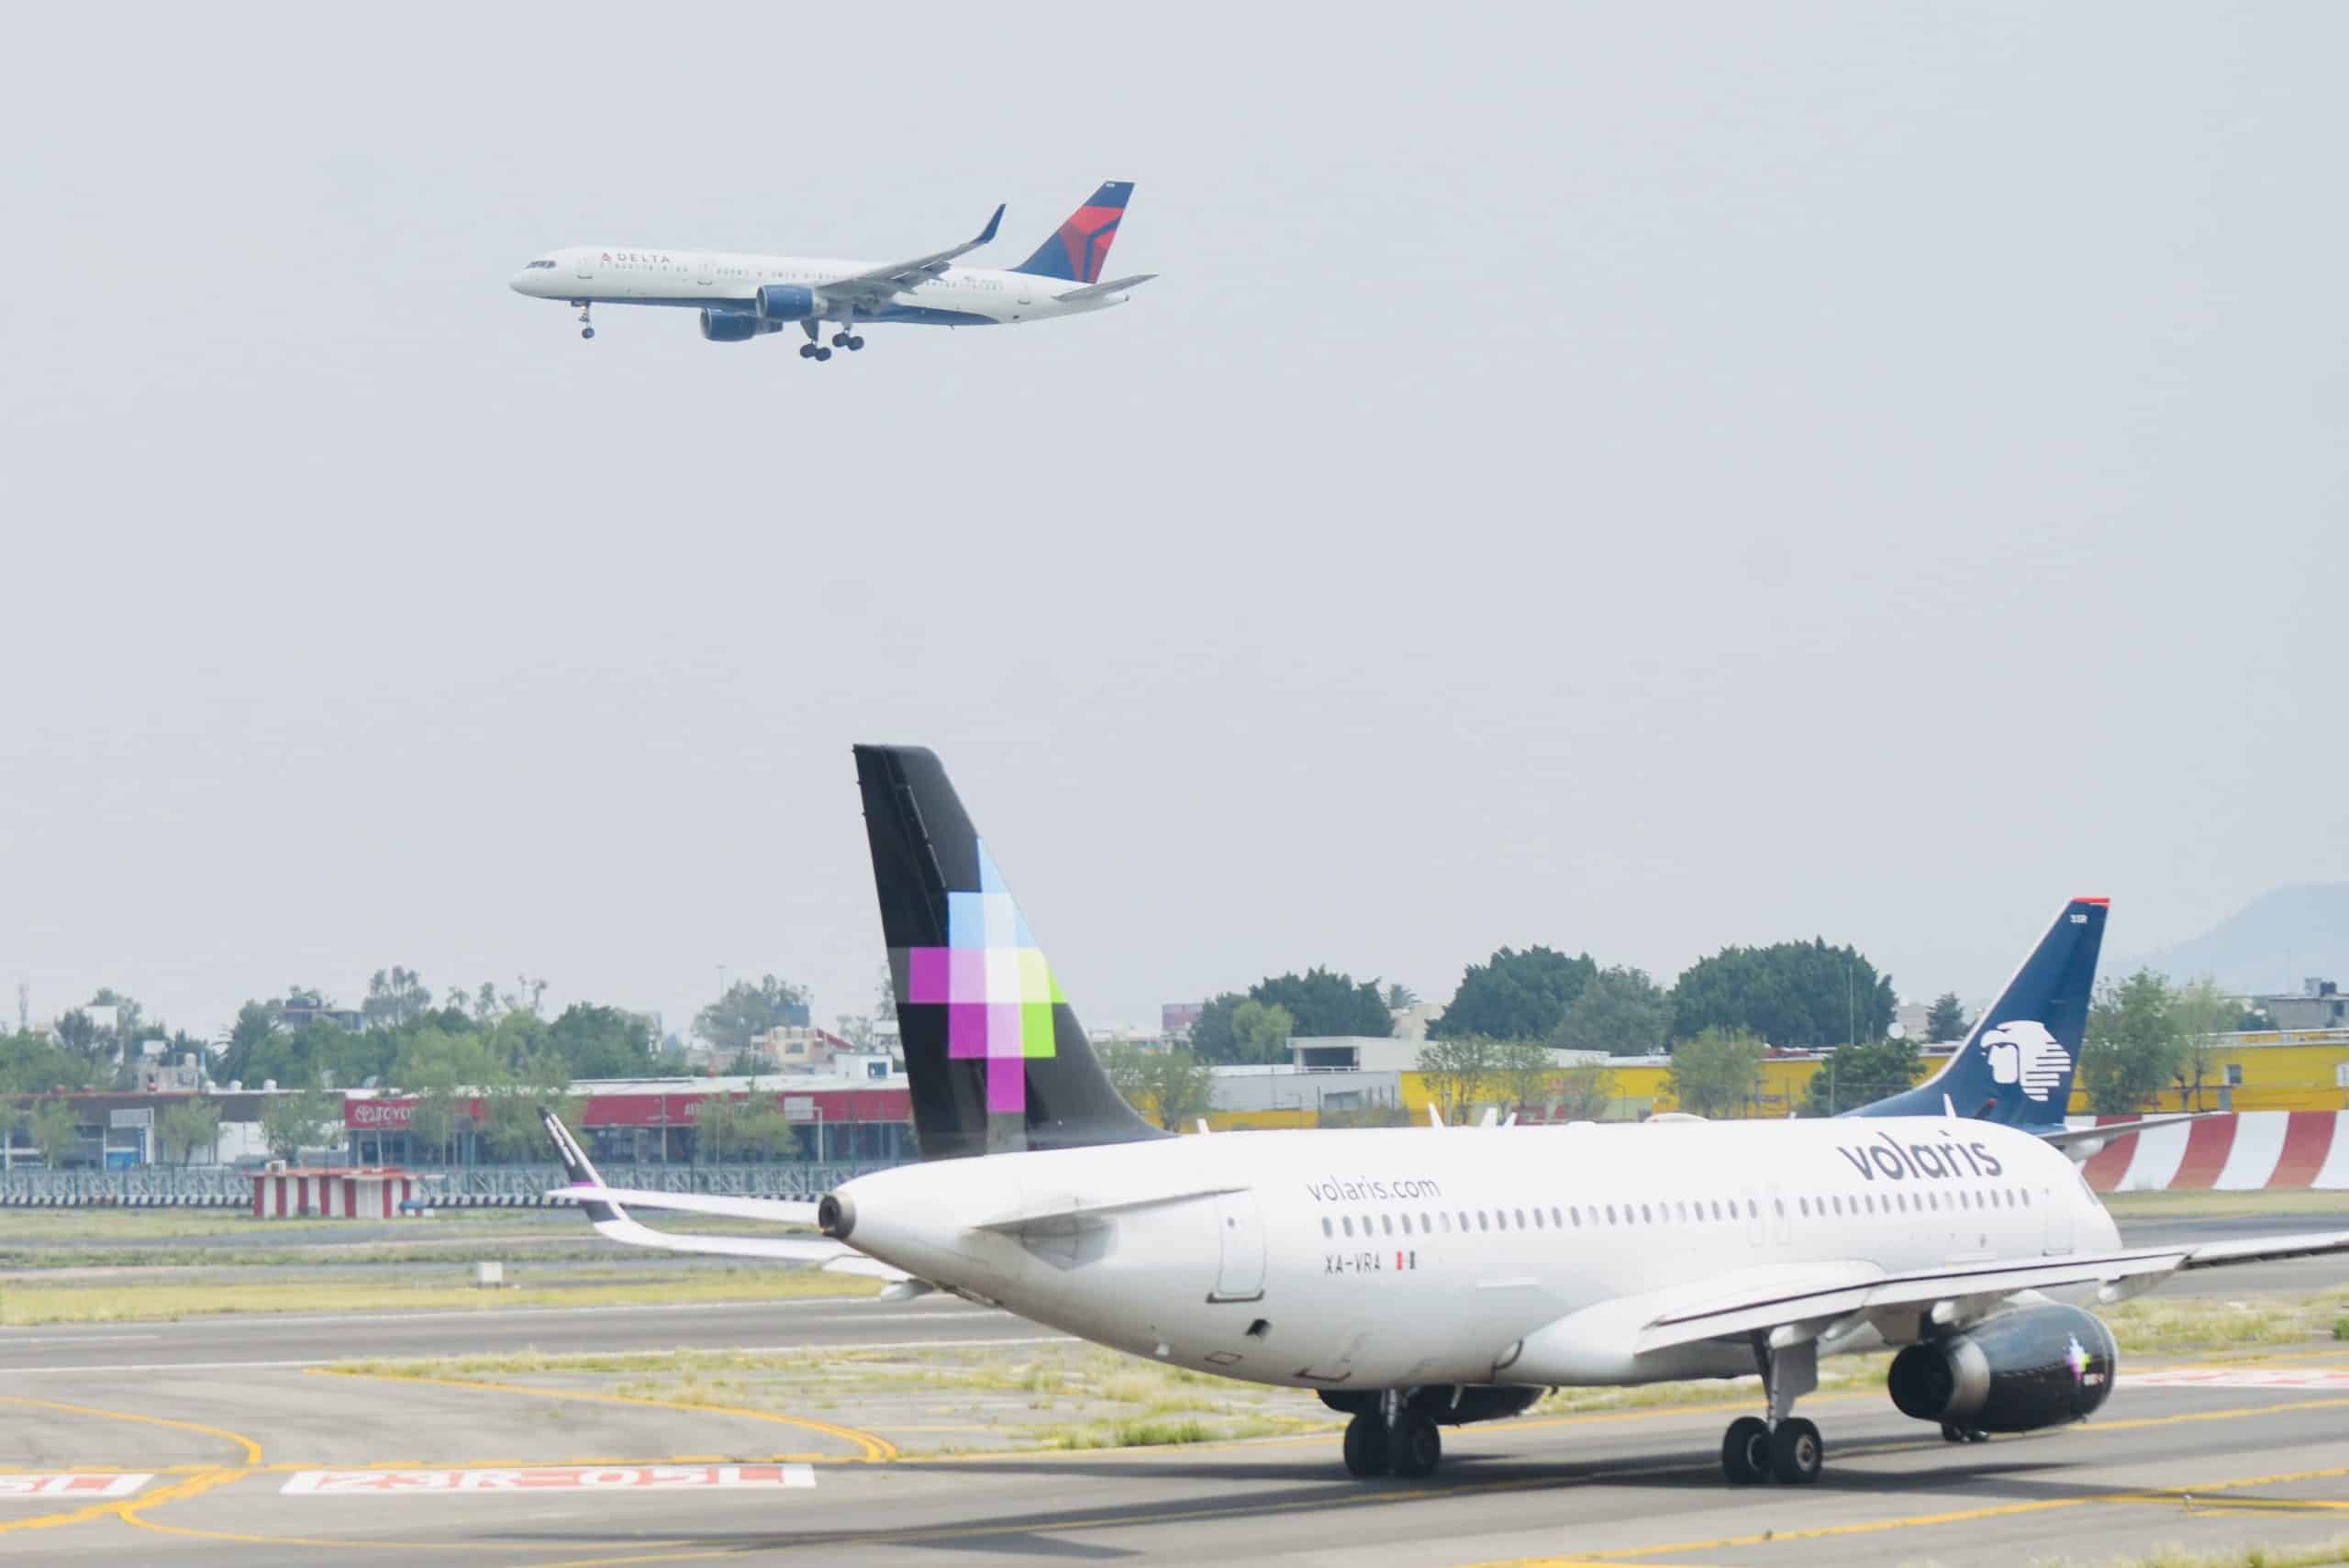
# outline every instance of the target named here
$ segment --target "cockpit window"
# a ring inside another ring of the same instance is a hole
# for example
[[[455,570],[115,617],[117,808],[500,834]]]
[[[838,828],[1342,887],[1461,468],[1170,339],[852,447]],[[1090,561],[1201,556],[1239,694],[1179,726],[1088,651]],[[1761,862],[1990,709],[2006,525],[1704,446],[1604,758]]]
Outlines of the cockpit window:
[[[553,260],[541,260],[531,261],[524,270],[543,269],[553,269],[557,264]]]

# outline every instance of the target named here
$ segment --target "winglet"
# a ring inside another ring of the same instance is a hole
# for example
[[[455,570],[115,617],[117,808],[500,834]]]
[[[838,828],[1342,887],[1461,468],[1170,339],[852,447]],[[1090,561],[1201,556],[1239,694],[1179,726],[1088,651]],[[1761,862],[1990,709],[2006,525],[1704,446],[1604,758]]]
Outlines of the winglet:
[[[1433,1100],[1430,1100],[1427,1106],[1431,1129],[1442,1129],[1446,1125],[1438,1106]]]
[[[607,1187],[582,1147],[553,1109],[541,1109],[542,1122],[573,1187],[601,1192]],[[593,1199],[582,1194],[577,1198],[591,1222],[599,1225],[613,1221],[626,1221],[627,1215],[618,1203]]]
[[[985,227],[974,242],[974,246],[988,244],[995,239],[1002,217],[1008,204],[999,204]]]

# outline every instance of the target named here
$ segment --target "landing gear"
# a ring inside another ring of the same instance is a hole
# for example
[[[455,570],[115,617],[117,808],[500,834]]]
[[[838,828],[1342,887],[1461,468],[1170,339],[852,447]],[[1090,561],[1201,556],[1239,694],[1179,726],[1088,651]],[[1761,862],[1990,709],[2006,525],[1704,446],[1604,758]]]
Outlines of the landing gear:
[[[1980,1443],[1988,1441],[1990,1435],[1987,1430],[1965,1428],[1953,1423],[1943,1423],[1941,1429],[1943,1440],[1952,1443]]]
[[[831,338],[831,345],[836,348],[844,349],[853,351],[860,350],[864,346],[864,340],[861,336],[843,329]]]
[[[1390,1475],[1409,1479],[1423,1478],[1434,1473],[1442,1459],[1442,1438],[1436,1423],[1424,1413],[1410,1408],[1405,1390],[1382,1391],[1378,1409],[1358,1411],[1348,1423],[1343,1439],[1343,1459],[1350,1474],[1366,1479]]]
[[[584,339],[592,339],[596,335],[591,319],[592,304],[582,301],[577,319],[582,325],[581,337]]]
[[[1730,1425],[1722,1443],[1722,1465],[1727,1479],[1734,1485],[1756,1484],[1768,1477],[1772,1432],[1766,1421],[1750,1416],[1739,1418]]]
[[[1792,1344],[1773,1346],[1766,1337],[1757,1337],[1754,1348],[1765,1387],[1767,1420],[1745,1416],[1730,1424],[1722,1443],[1723,1474],[1732,1485],[1750,1485],[1772,1478],[1788,1485],[1815,1483],[1823,1465],[1824,1447],[1814,1423],[1790,1415],[1795,1399],[1817,1387],[1816,1340],[1806,1340]]]
[[[820,325],[811,318],[801,323],[807,340],[799,349],[800,357],[819,361],[829,361],[832,354],[832,350],[820,342]]]

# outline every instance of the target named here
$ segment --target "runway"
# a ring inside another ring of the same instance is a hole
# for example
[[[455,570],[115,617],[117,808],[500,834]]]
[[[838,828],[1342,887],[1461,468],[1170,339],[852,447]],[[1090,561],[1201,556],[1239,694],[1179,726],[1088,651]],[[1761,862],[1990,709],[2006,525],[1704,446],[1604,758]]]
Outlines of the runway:
[[[1343,1564],[2027,1562],[2063,1555],[2093,1562],[2172,1541],[2197,1548],[2328,1539],[2349,1525],[2349,1346],[2314,1345],[2256,1360],[2125,1362],[2115,1396],[2088,1426],[1953,1447],[1867,1388],[1826,1392],[1803,1402],[1828,1439],[1829,1470],[1815,1488],[1731,1488],[1717,1465],[1721,1428],[1753,1401],[1732,1390],[1720,1402],[1525,1418],[1447,1431],[1445,1467],[1429,1482],[1354,1482],[1341,1470],[1333,1429],[1233,1442],[1094,1451],[960,1455],[937,1450],[955,1413],[907,1396],[764,1410],[635,1395],[607,1377],[551,1384],[453,1372],[440,1381],[355,1376],[331,1364],[352,1354],[430,1355],[524,1349],[578,1355],[693,1344],[807,1352],[891,1348],[918,1365],[926,1347],[1037,1345],[1058,1338],[1008,1315],[930,1297],[906,1305],[833,1300],[656,1310],[630,1307],[287,1318],[249,1318],[16,1332],[0,1339],[0,1562],[184,1562],[225,1567],[362,1560],[611,1565],[802,1555],[861,1563],[1143,1557]],[[2271,1287],[2303,1293],[2340,1284],[2343,1270],[2320,1262],[2281,1265]],[[2244,1234],[2230,1221],[2197,1233]]]

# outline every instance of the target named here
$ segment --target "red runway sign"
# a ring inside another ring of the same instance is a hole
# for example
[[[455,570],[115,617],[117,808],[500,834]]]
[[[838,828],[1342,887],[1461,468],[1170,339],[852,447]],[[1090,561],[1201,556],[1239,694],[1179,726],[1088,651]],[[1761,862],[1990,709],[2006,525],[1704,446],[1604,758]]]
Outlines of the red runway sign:
[[[630,1492],[696,1489],[813,1487],[813,1467],[805,1463],[764,1464],[656,1464],[413,1471],[306,1471],[291,1476],[280,1490],[285,1496],[361,1496],[511,1494],[524,1492]]]
[[[119,1498],[131,1496],[153,1477],[150,1473],[0,1473],[0,1501],[65,1498],[88,1500]]]

